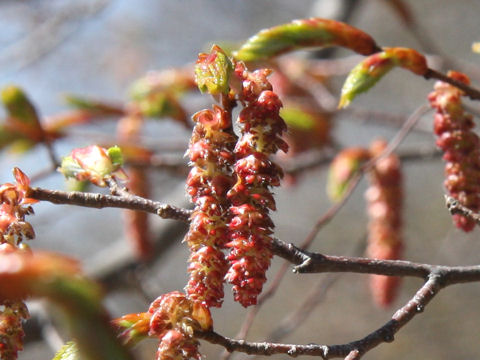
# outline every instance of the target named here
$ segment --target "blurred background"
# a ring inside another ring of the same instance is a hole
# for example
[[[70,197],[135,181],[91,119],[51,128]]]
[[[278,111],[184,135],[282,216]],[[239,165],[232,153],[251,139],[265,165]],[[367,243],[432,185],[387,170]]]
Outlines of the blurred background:
[[[478,27],[479,2],[472,0],[407,0],[403,2],[386,0],[262,0],[205,0],[149,1],[105,0],[75,1],[1,0],[0,6],[0,87],[14,83],[23,88],[46,120],[72,110],[62,96],[72,94],[117,104],[130,102],[130,85],[150,71],[192,64],[200,51],[207,51],[213,42],[234,47],[261,29],[300,18],[314,16],[341,19],[371,34],[381,46],[411,47],[429,55],[429,65],[444,71],[452,66],[469,74],[474,85],[480,82],[480,56],[471,52],[471,43],[479,40]],[[154,260],[144,264],[135,259],[123,230],[124,214],[118,209],[95,210],[42,203],[35,206],[36,215],[29,219],[38,234],[31,247],[53,250],[82,259],[87,274],[103,282],[106,292],[105,302],[113,316],[143,311],[157,295],[183,288],[186,282],[186,264],[189,250],[181,243],[186,227],[176,222],[151,219],[153,237],[156,243]],[[405,279],[399,297],[390,309],[379,309],[371,301],[366,275],[297,275],[289,272],[274,298],[263,306],[248,335],[248,340],[259,341],[276,336],[279,342],[337,344],[359,339],[388,321],[395,309],[403,305],[422,284],[416,279]],[[432,113],[422,118],[415,129],[400,146],[399,152],[423,152],[430,156],[419,156],[404,164],[405,184],[405,259],[421,262],[455,265],[480,263],[479,229],[466,234],[453,227],[443,199],[443,162],[434,151],[434,138],[431,133]],[[447,288],[417,317],[399,332],[393,343],[381,345],[367,354],[366,359],[468,359],[480,357],[478,341],[480,311],[477,302],[480,291],[478,283]],[[375,138],[391,139],[409,114],[424,103],[434,84],[401,70],[395,70],[370,91],[355,100],[356,111],[335,112],[329,119],[331,143],[293,159],[283,159],[286,165],[303,164],[345,146],[367,146]],[[313,166],[294,177],[289,175],[281,189],[275,189],[278,211],[272,214],[276,225],[276,236],[287,242],[301,243],[331,204],[325,194],[327,166]],[[167,117],[160,119],[147,119],[141,138],[164,159],[179,166],[149,169],[152,199],[180,206],[189,206],[184,190],[186,160],[182,158],[190,132],[183,124]],[[312,246],[313,250],[334,255],[359,255],[363,253],[367,220],[363,196],[364,182],[334,219],[320,231]],[[316,100],[328,107],[338,100],[340,87],[347,73],[360,59],[345,51],[295,53],[295,59],[306,59],[326,79],[319,82]],[[26,348],[19,359],[49,359],[67,337],[55,327],[57,320],[44,303],[35,302],[30,305],[35,318],[26,325]],[[54,189],[66,189],[65,181],[60,174],[43,174],[50,166],[48,153],[42,146],[24,153],[4,149],[0,158],[0,182],[12,181],[10,169],[17,165],[29,175],[41,174],[34,185]],[[114,141],[118,117],[112,116],[106,121],[96,121],[73,128],[67,138],[55,142],[54,149],[59,156],[65,156],[75,147]],[[215,331],[230,337],[235,336],[248,311],[233,302],[227,287],[224,307],[213,310]],[[187,115],[211,106],[211,98],[191,91],[180,100]],[[301,317],[296,313],[307,297],[315,304],[304,321],[292,330],[287,328]],[[146,341],[136,348],[139,359],[153,359],[156,341]],[[202,342],[201,351],[209,359],[221,358],[222,348]],[[283,262],[275,258],[268,277],[273,277]],[[472,109],[479,109],[478,104],[468,103]],[[240,353],[234,358],[249,358]]]

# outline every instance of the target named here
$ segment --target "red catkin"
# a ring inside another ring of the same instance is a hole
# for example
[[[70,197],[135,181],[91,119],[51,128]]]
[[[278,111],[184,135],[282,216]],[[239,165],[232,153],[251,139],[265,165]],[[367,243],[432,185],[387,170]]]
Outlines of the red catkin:
[[[379,159],[371,171],[369,176],[370,184],[365,194],[369,218],[367,256],[374,259],[391,260],[397,260],[401,258],[403,248],[402,229],[402,204],[403,200],[402,177],[399,158],[391,153],[389,156]],[[370,275],[370,286],[374,302],[381,307],[386,307],[394,301],[401,279],[397,277],[378,275]],[[370,146],[371,157],[377,157],[384,151],[387,145],[385,141],[377,140]]]
[[[212,320],[211,315],[207,307],[199,302],[190,300],[186,295],[176,291],[158,297],[150,306],[149,311],[150,316],[149,336],[154,336],[158,337],[160,341],[156,355],[156,360],[174,360],[203,359],[198,350],[199,344],[193,335],[195,330],[209,330],[212,326]]]
[[[227,191],[232,186],[231,167],[233,160],[232,150],[236,139],[230,132],[231,122],[226,111],[215,105],[212,110],[204,110],[197,113],[193,116],[195,126],[187,153],[190,158],[192,167],[187,180],[187,191],[195,205],[195,209],[192,215],[189,231],[185,238],[191,252],[188,270],[190,277],[185,290],[189,297],[208,306],[221,306],[224,294],[223,287],[224,277],[228,266],[222,248],[228,240],[226,217],[228,210]]]
[[[280,149],[286,152],[288,147],[281,137],[287,126],[279,114],[282,104],[278,97],[272,90],[272,85],[266,80],[271,71],[266,69],[249,72],[242,63],[236,63],[235,75],[241,82],[241,87],[238,92],[239,101],[245,105],[237,119],[242,134],[234,149],[236,160],[234,167],[236,182],[228,193],[228,197],[232,204],[230,209],[231,219],[229,224],[230,242],[225,245],[231,249],[228,258],[230,266],[225,278],[233,285],[234,298],[245,307],[256,304],[257,298],[261,291],[266,278],[265,274],[269,266],[272,255],[271,247],[273,223],[269,216],[269,209],[275,210],[276,206],[270,188],[272,186],[278,186],[283,175],[282,170],[268,158]]]
[[[480,211],[480,143],[479,138],[472,130],[474,126],[472,116],[464,112],[461,99],[463,92],[450,84],[437,82],[434,87],[434,91],[428,95],[431,107],[435,109],[434,124],[434,132],[437,136],[436,144],[444,153],[443,158],[446,162],[445,169],[446,178],[444,184],[449,194],[463,205],[476,212]],[[455,225],[466,232],[473,230],[475,226],[475,221],[457,213],[453,218]],[[449,71],[448,76],[458,81],[468,85],[470,82],[467,76],[459,72]]]

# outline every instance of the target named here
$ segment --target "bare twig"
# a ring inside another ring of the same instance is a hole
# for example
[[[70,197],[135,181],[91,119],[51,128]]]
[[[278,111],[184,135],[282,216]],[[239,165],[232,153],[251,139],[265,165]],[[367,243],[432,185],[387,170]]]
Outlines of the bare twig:
[[[461,204],[457,200],[450,196],[445,195],[445,199],[447,208],[452,215],[459,214],[469,218],[473,220],[479,225],[480,225],[480,214],[477,213]]]
[[[321,357],[322,359],[343,358],[350,356],[350,359],[359,359],[361,355],[382,343],[388,342],[392,342],[396,333],[416,315],[422,312],[425,307],[438,292],[441,288],[442,276],[433,274],[409,301],[393,315],[391,320],[381,327],[359,340],[340,345],[322,345],[312,344],[304,345],[271,343],[267,342],[257,343],[231,339],[218,334],[213,331],[203,332],[195,332],[195,336],[215,344],[218,344],[226,348],[229,352],[240,351],[249,354],[265,355],[282,354],[286,354],[295,357],[301,355],[307,355]]]
[[[480,91],[477,89],[470,86],[466,84],[449,77],[442,73],[433,69],[428,69],[424,76],[427,80],[432,78],[440,80],[440,81],[448,83],[456,87],[464,92],[466,96],[473,100],[480,100]]]
[[[320,356],[324,359],[339,358],[358,359],[365,353],[382,343],[392,342],[396,333],[416,315],[422,312],[425,307],[442,288],[454,284],[480,281],[480,266],[444,266],[414,263],[408,261],[376,260],[361,258],[329,256],[304,252],[292,245],[288,245],[277,240],[275,244],[275,253],[298,265],[297,272],[340,272],[367,273],[392,276],[410,276],[423,278],[427,281],[404,306],[395,312],[390,321],[371,333],[359,340],[340,345],[317,345],[313,344],[305,345],[269,343],[255,343],[227,338],[212,331],[208,332],[196,332],[197,337],[222,346],[230,352],[239,351],[249,354],[270,355],[281,353],[294,357],[300,355]]]
[[[66,204],[94,208],[98,209],[107,207],[120,208],[143,211],[155,214],[165,219],[173,219],[188,222],[191,212],[190,210],[176,207],[147,199],[134,195],[130,195],[126,197],[100,194],[99,193],[67,192],[56,190],[51,190],[35,187],[29,189],[27,196],[34,199],[46,201],[56,204]]]
[[[329,290],[336,282],[340,278],[340,274],[329,274],[326,278],[321,278],[317,285],[313,287],[302,303],[298,304],[296,309],[284,317],[276,327],[272,330],[267,338],[268,341],[277,342],[279,341],[296,329],[305,321],[306,321],[311,313],[319,304],[323,302]],[[357,243],[353,252],[354,255],[360,255],[364,250],[365,236],[362,236]]]

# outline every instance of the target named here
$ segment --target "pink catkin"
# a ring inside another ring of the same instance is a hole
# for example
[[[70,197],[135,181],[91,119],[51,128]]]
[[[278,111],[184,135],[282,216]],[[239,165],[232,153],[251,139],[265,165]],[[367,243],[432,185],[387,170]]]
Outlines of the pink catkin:
[[[224,277],[227,270],[227,262],[222,251],[223,246],[228,240],[226,215],[228,211],[227,191],[232,186],[231,167],[233,160],[232,150],[235,140],[234,136],[230,133],[231,123],[226,112],[218,106],[214,106],[213,110],[204,110],[197,113],[193,116],[195,126],[187,153],[193,166],[187,180],[187,192],[195,204],[195,208],[191,218],[190,228],[185,238],[191,252],[188,270],[190,277],[185,290],[189,297],[208,306],[221,306],[224,295],[223,287]]]
[[[367,256],[374,259],[391,260],[397,260],[401,258],[403,248],[402,229],[402,204],[403,200],[402,177],[399,159],[395,154],[390,155],[377,161],[370,174],[370,185],[366,192],[367,205],[369,218]],[[385,307],[394,302],[401,278],[381,275],[370,275],[370,286],[374,302],[381,307]],[[387,144],[383,141],[375,141],[371,146],[370,150],[372,157],[377,157],[385,148]]]
[[[275,202],[269,187],[279,185],[283,174],[281,169],[268,158],[279,149],[286,151],[288,147],[280,137],[287,128],[279,113],[282,104],[266,77],[271,73],[265,69],[249,72],[242,63],[236,63],[235,75],[242,83],[238,99],[245,105],[237,120],[241,130],[241,136],[237,143],[234,151],[236,159],[234,170],[237,181],[228,193],[228,197],[232,204],[230,209],[231,219],[229,227],[231,241],[225,245],[231,249],[228,259],[231,265],[225,277],[233,286],[234,298],[244,306],[254,305],[266,279],[266,274],[272,255],[271,247],[273,223],[269,216],[269,209],[275,210]]]
[[[156,336],[160,340],[156,355],[156,360],[181,360],[194,359],[201,360],[202,358],[198,350],[199,342],[194,338],[193,333],[195,329],[204,329],[211,328],[212,319],[209,311],[206,305],[190,300],[185,294],[175,291],[170,293],[162,295],[152,302],[148,311],[151,316],[148,336]]]
[[[461,99],[463,92],[450,84],[437,82],[432,93],[428,97],[431,107],[435,109],[434,126],[434,131],[437,136],[436,144],[444,153],[443,158],[446,162],[445,169],[446,178],[444,184],[449,194],[463,205],[474,211],[480,211],[480,143],[479,138],[472,130],[474,126],[472,116],[464,112]],[[472,219],[457,214],[452,217],[457,227],[467,232],[473,230],[475,223]],[[450,71],[447,76],[468,85],[470,82],[467,76],[458,72]]]

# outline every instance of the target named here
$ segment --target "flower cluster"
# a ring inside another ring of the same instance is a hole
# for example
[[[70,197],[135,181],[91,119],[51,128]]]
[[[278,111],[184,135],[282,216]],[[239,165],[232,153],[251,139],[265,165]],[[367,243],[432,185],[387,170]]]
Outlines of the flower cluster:
[[[281,169],[268,158],[279,149],[286,152],[289,146],[280,138],[287,126],[279,114],[282,104],[277,95],[272,91],[272,87],[267,78],[271,71],[264,69],[249,72],[242,63],[236,63],[235,76],[241,80],[241,89],[238,93],[239,99],[245,105],[238,117],[238,123],[241,130],[241,136],[234,149],[236,160],[234,167],[236,182],[227,194],[232,205],[230,211],[232,217],[229,226],[231,240],[226,246],[231,249],[228,259],[231,265],[225,278],[233,284],[234,298],[245,307],[254,304],[266,280],[265,273],[269,266],[272,255],[271,246],[273,225],[268,212],[277,208],[269,186],[279,186],[283,174]]]
[[[24,331],[22,325],[23,320],[29,319],[29,313],[24,301],[13,301],[5,300],[0,302],[0,306],[3,308],[0,312],[0,358],[6,360],[13,360],[17,359],[17,352],[23,350],[23,343]]]
[[[391,154],[383,158],[378,159],[370,173],[370,184],[365,195],[368,205],[368,215],[369,215],[367,256],[375,259],[390,260],[398,260],[401,256],[403,245],[401,230],[402,222],[402,199],[403,195],[402,184],[402,177],[399,159],[396,155]],[[374,300],[377,304],[384,307],[390,305],[395,298],[399,283],[401,278],[381,275],[371,275],[370,280],[371,289]],[[386,142],[379,140],[373,143],[370,148],[372,159],[378,156],[386,149]]]
[[[445,172],[446,178],[444,184],[450,195],[456,199],[463,205],[475,211],[480,211],[480,143],[479,138],[472,130],[474,123],[471,116],[464,112],[461,99],[463,92],[457,88],[442,82],[437,82],[432,93],[428,97],[431,105],[436,111],[434,119],[434,132],[438,136],[436,144],[444,153],[443,158],[446,162]],[[455,225],[465,231],[471,231],[475,225],[475,221],[462,215],[453,215]],[[450,71],[447,76],[468,85],[470,81],[467,76],[461,73]]]
[[[212,327],[212,321],[210,313],[207,307],[199,302],[190,300],[185,294],[176,291],[161,296],[152,303],[149,309],[150,319],[149,336],[154,336],[159,337],[160,341],[156,356],[156,360],[175,360],[194,359],[201,360],[201,356],[198,350],[199,343],[193,336],[195,330],[210,330]]]
[[[38,201],[27,197],[30,182],[29,178],[19,169],[15,167],[14,174],[17,184],[6,183],[0,186],[0,243],[7,243],[17,247],[24,238],[29,239],[33,239],[35,235],[33,228],[25,219],[25,215],[33,214],[33,210],[30,205]]]
[[[227,241],[227,230],[226,216],[228,209],[226,198],[227,191],[232,186],[231,167],[233,160],[232,149],[236,140],[231,131],[231,122],[226,111],[215,105],[212,110],[204,110],[196,113],[193,118],[195,125],[187,153],[193,165],[187,180],[187,191],[195,205],[195,209],[192,215],[189,231],[185,238],[191,252],[188,270],[191,276],[185,290],[190,298],[210,306],[221,306],[224,297],[223,286],[224,278],[227,268],[227,263],[222,248]]]
[[[7,183],[0,186],[0,254],[6,254],[18,251],[19,248],[28,251],[27,245],[21,242],[25,239],[33,239],[35,234],[31,224],[25,221],[25,216],[34,213],[30,205],[38,201],[28,198],[28,192],[30,181],[28,177],[19,169],[15,167],[14,172],[16,184]],[[23,349],[23,340],[24,334],[22,322],[29,317],[29,313],[23,301],[19,300],[2,300],[0,304],[0,358],[7,360],[13,360],[17,358],[17,352]]]

